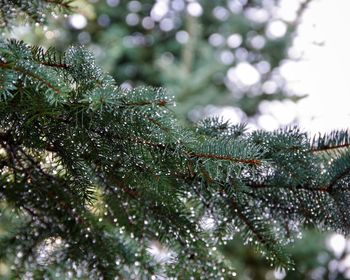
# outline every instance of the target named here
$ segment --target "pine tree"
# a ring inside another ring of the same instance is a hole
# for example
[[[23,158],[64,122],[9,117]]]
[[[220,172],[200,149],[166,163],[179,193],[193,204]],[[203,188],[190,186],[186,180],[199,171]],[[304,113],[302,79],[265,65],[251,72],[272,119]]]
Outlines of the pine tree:
[[[122,89],[96,65],[90,52],[81,47],[70,47],[64,53],[2,38],[0,45],[0,185],[1,222],[10,226],[0,236],[0,260],[11,264],[13,279],[64,279],[70,277],[96,279],[157,279],[163,277],[175,277],[179,279],[234,279],[235,271],[223,257],[222,250],[226,243],[239,235],[248,243],[252,244],[276,267],[292,268],[294,264],[284,250],[285,245],[294,241],[304,226],[314,226],[324,230],[332,230],[347,234],[350,228],[349,220],[350,138],[348,131],[337,131],[310,139],[309,135],[294,126],[272,132],[260,131],[247,132],[245,125],[232,125],[217,118],[207,119],[190,128],[184,128],[178,123],[172,111],[173,101],[162,88],[140,87],[129,91]],[[11,28],[15,19],[25,13],[28,20],[36,22],[45,13],[69,8],[69,2],[56,0],[18,1],[2,0],[0,4],[2,25]],[[151,253],[152,249],[159,248],[168,254],[163,260]]]

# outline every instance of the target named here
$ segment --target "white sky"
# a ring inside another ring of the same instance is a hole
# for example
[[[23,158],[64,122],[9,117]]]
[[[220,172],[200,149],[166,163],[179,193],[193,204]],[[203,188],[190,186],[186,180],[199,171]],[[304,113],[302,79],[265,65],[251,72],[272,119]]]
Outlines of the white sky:
[[[350,128],[350,15],[350,0],[313,0],[305,13],[296,38],[293,51],[303,53],[302,61],[285,64],[282,70],[290,85],[297,92],[310,95],[296,105],[296,114],[301,128],[312,133],[325,132],[335,129]],[[342,235],[334,234],[327,239],[327,244],[334,252],[336,256],[340,256],[347,246],[349,252],[350,244]],[[330,264],[330,270],[338,269],[343,271],[350,268],[350,254],[344,260],[338,261],[334,260]],[[350,273],[345,275],[350,280]]]
[[[296,38],[294,46],[296,52],[303,53],[302,60],[298,62],[292,62],[287,64],[283,67],[282,72],[289,82],[290,87],[303,94],[310,95],[296,105],[296,113],[301,127],[308,131],[316,132],[320,131],[323,132],[338,128],[350,128],[350,73],[349,69],[350,65],[350,19],[349,15],[350,7],[350,0],[313,0],[305,13]],[[286,115],[290,112],[285,111]]]
[[[350,68],[350,0],[312,0],[307,9],[304,13],[295,38],[294,43],[290,50],[291,56],[298,59],[286,61],[281,68],[281,74],[286,78],[288,87],[298,94],[309,96],[296,103],[288,100],[284,101],[262,102],[259,107],[262,114],[257,120],[258,127],[268,130],[273,130],[289,124],[295,120],[302,130],[310,132],[311,134],[327,132],[337,129],[345,129],[350,128],[350,72],[347,68]],[[299,2],[303,2],[306,0],[282,0],[280,8],[277,12],[282,19],[293,18]],[[230,119],[233,123],[240,122],[242,118],[240,108],[225,107],[220,113],[224,118]],[[249,126],[254,130],[255,126],[252,122]],[[245,70],[244,75],[252,76]],[[235,78],[237,73],[233,72]]]

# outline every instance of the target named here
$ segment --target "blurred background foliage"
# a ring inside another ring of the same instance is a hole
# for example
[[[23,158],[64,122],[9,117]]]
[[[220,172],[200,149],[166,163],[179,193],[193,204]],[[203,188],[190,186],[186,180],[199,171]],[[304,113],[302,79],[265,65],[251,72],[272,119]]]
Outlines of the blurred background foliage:
[[[310,1],[295,0],[294,8],[283,12],[283,4],[288,1],[276,0],[217,0],[213,1],[179,0],[148,0],[138,1],[108,0],[74,0],[75,11],[71,14],[62,17],[54,15],[44,27],[20,27],[13,30],[11,35],[20,38],[29,43],[55,47],[63,51],[71,44],[83,44],[93,51],[99,64],[116,79],[117,83],[126,88],[144,85],[166,88],[177,101],[176,114],[188,123],[197,121],[208,115],[219,115],[226,110],[232,121],[248,122],[259,128],[258,119],[266,102],[296,102],[303,97],[302,93],[291,92],[279,71],[280,67],[286,60],[297,59],[290,50],[294,38],[303,13]],[[243,244],[239,237],[221,249],[237,269],[238,279],[350,279],[350,265],[344,238],[338,235],[327,236],[311,228],[303,234],[303,239],[299,240],[289,249],[296,264],[296,271],[276,271],[252,248]],[[12,213],[1,212],[0,217],[0,237],[15,225]],[[9,275],[9,267],[0,262],[0,278]],[[335,250],[337,242],[342,242],[342,250]],[[280,125],[292,124],[293,120]]]
[[[286,100],[296,101],[303,97],[288,90],[279,70],[280,63],[289,58],[288,51],[306,3],[295,5],[294,10],[283,16],[279,12],[279,1],[275,0],[219,0],[213,1],[155,0],[135,1],[107,0],[79,0],[74,2],[77,11],[67,17],[49,22],[47,29],[36,28],[34,32],[23,32],[34,44],[53,45],[63,50],[70,44],[83,44],[88,46],[95,54],[98,61],[119,83],[128,88],[145,84],[166,87],[179,103],[177,110],[180,116],[192,121],[197,121],[207,114],[217,114],[218,106],[234,106],[233,112],[239,119],[253,123],[260,112],[259,106],[263,101]]]

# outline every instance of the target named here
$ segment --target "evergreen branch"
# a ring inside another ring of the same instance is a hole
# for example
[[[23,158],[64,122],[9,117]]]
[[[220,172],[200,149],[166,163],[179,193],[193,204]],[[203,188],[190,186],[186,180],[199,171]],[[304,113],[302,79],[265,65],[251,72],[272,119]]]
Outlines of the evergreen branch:
[[[28,71],[22,68],[10,65],[11,64],[4,63],[0,63],[0,68],[7,69],[9,69],[17,72],[30,77],[40,82],[44,83],[47,87],[51,89],[56,93],[60,95],[61,93],[60,89],[51,84],[50,82],[39,76],[34,73]]]
[[[42,0],[47,3],[56,5],[64,8],[68,10],[72,8],[70,5],[73,1],[67,0],[69,1],[59,0]]]
[[[131,271],[150,272],[157,272],[158,268],[148,262],[148,255],[144,251],[145,244],[155,239],[173,250],[178,261],[168,274],[179,278],[187,262],[198,265],[198,273],[207,273],[220,261],[209,255],[205,244],[221,245],[222,235],[231,232],[228,223],[237,223],[243,230],[248,242],[251,238],[271,257],[274,264],[289,265],[280,247],[284,240],[292,239],[294,233],[290,226],[290,220],[303,225],[310,221],[316,224],[330,224],[332,228],[347,232],[350,226],[347,217],[350,153],[330,153],[326,158],[310,153],[310,149],[323,150],[350,144],[348,133],[343,132],[315,140],[310,147],[310,139],[296,128],[288,128],[272,132],[259,131],[247,133],[243,125],[233,126],[217,119],[204,121],[195,128],[182,128],[168,109],[171,99],[159,88],[138,88],[131,91],[123,91],[95,64],[91,53],[82,48],[70,48],[62,58],[53,50],[46,52],[38,48],[30,48],[22,43],[12,42],[2,44],[0,50],[5,60],[1,62],[0,67],[6,76],[3,90],[14,93],[9,102],[0,101],[0,149],[1,182],[5,187],[0,189],[1,197],[13,207],[23,209],[37,221],[27,230],[29,237],[39,241],[43,238],[61,236],[71,247],[62,249],[68,258],[79,264],[86,263],[85,272],[96,271],[108,279],[118,275],[128,279]],[[68,98],[58,107],[46,100],[50,88],[55,93],[63,93],[66,85],[70,89]],[[201,228],[201,222],[209,214],[216,219],[214,231]],[[20,88],[14,89],[8,84],[9,79],[18,83]],[[34,238],[34,232],[44,228],[39,240]],[[17,241],[30,250],[32,244],[23,240]],[[124,260],[120,266],[114,266],[116,258]],[[136,270],[134,265],[136,260],[141,262]]]
[[[45,225],[48,230],[51,226],[48,222],[44,221],[45,220],[41,217],[43,216],[41,216],[36,213],[35,212],[35,211],[24,205],[19,206],[22,208],[28,213],[35,219],[39,220],[41,223]]]
[[[124,183],[115,176],[111,174],[109,174],[108,177],[108,181],[109,181],[117,185],[117,187],[130,196],[131,198],[136,199],[140,197],[140,194],[136,191],[131,189],[125,185],[124,184]],[[111,192],[115,194],[113,187],[112,187],[107,184],[104,185],[111,191]]]
[[[247,164],[254,165],[259,165],[261,164],[261,160],[253,159],[241,159],[230,156],[218,155],[214,154],[210,154],[198,153],[190,152],[188,153],[189,157],[194,158],[214,159],[228,161],[234,162]]]
[[[33,58],[36,62],[37,63],[42,65],[51,67],[58,68],[68,69],[68,65],[64,62],[64,57],[53,48],[49,48],[48,50],[44,50],[44,49],[40,47],[35,46],[30,48],[32,53]],[[11,43],[15,45],[22,44],[20,43],[15,41]]]
[[[168,104],[167,100],[161,99],[160,100],[144,101],[135,102],[127,103],[123,104],[126,106],[140,106],[153,105],[157,105],[163,107],[167,105]]]
[[[254,225],[243,213],[240,209],[239,205],[232,199],[230,201],[233,206],[235,210],[237,210],[238,217],[240,218],[248,228],[255,236],[260,243],[264,245],[268,244],[267,243],[267,240],[257,231],[255,226]]]
[[[67,64],[63,64],[50,62],[43,62],[39,63],[39,64],[50,67],[59,68],[68,69],[68,65]]]
[[[203,159],[211,159],[227,161],[252,165],[259,165],[262,163],[261,160],[253,159],[243,159],[237,158],[230,156],[219,155],[215,154],[203,153],[198,153],[190,151],[186,152],[185,150],[184,154],[188,157],[190,158]],[[154,143],[141,138],[130,138],[127,140],[130,140],[135,143],[142,144],[160,149],[162,150],[167,149],[172,149],[161,143]]]
[[[346,148],[350,147],[350,135],[348,130],[342,130],[336,131],[338,130],[334,131],[330,132],[332,133],[327,133],[323,135],[319,134],[318,136],[314,136],[311,142],[311,152],[315,153],[322,152],[344,148]]]
[[[259,165],[263,162],[262,161],[257,159],[242,159],[231,156],[227,156],[208,153],[198,153],[191,151],[183,151],[183,153],[186,157],[190,158],[205,159],[212,159],[219,160],[228,161],[246,164],[253,165]],[[155,143],[146,139],[138,137],[129,137],[131,138],[126,138],[125,140],[135,143],[144,145],[156,148],[162,150],[168,150],[175,153],[175,149],[171,147],[161,143]],[[118,139],[123,140],[125,139],[121,138]],[[117,137],[115,134],[113,137]],[[158,122],[157,125],[159,125]]]
[[[330,191],[330,187],[331,185],[317,187],[313,187],[306,185],[298,185],[294,186],[290,186],[289,189],[294,190],[292,189],[299,190],[304,190],[314,192],[314,191],[323,193],[322,192],[326,193]],[[265,189],[276,188],[280,188],[273,185],[271,185],[255,182],[247,182],[244,184],[249,187],[255,189]]]
[[[169,128],[163,126],[160,122],[155,119],[150,117],[146,117],[148,120],[157,126],[161,129],[166,132],[169,132],[170,131]]]
[[[216,137],[225,136],[225,135],[233,138],[237,138],[243,136],[246,131],[246,124],[231,125],[228,121],[225,121],[221,118],[217,117],[213,117],[211,118],[207,118],[201,121],[197,124],[197,127],[196,132],[202,134],[209,136]]]
[[[348,219],[348,210],[347,212],[348,205],[342,205],[343,203],[339,197],[342,193],[340,192],[333,192],[332,195],[333,201],[332,205],[336,210],[336,216],[337,222],[340,218],[341,222],[341,226],[339,226],[333,230],[340,231],[345,235],[349,234],[350,230],[349,228],[350,224],[350,223]]]
[[[32,21],[39,23],[44,23],[46,20],[46,15],[54,11],[63,12],[67,13],[72,11],[73,7],[70,4],[74,1],[68,0],[37,0],[33,1],[21,0],[16,1],[8,0],[0,0],[0,27],[10,28],[14,25],[16,25],[18,19],[20,18],[25,20]]]
[[[345,143],[347,144],[342,144],[331,146],[324,147],[320,148],[312,148],[310,151],[314,153],[330,151],[331,150],[333,150],[345,148],[349,148],[350,147],[350,143]]]
[[[336,174],[338,175],[334,177],[329,184],[330,185],[326,188],[329,190],[331,190],[337,183],[339,181],[343,179],[348,175],[350,174],[350,166],[346,168],[341,172],[342,173]]]

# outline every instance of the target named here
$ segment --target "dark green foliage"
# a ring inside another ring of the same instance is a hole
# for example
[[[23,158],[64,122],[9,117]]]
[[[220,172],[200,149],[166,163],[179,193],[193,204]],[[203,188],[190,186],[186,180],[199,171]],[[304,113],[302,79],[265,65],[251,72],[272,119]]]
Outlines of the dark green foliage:
[[[42,24],[46,21],[47,14],[56,12],[63,13],[68,13],[71,9],[70,3],[71,5],[72,0],[33,0],[29,1],[23,0],[0,0],[0,27],[5,27],[9,28],[18,23],[18,19],[25,20],[29,20],[29,21]]]
[[[30,47],[18,41],[8,41],[1,44],[1,77],[14,76],[11,85],[3,84],[0,110],[1,174],[1,198],[5,209],[16,209],[18,219],[16,228],[2,237],[2,258],[9,259],[17,252],[15,263],[19,273],[29,270],[46,274],[53,270],[64,273],[71,268],[76,272],[109,279],[115,276],[145,278],[158,274],[171,275],[186,279],[191,276],[211,279],[222,276],[229,280],[232,271],[221,259],[217,246],[224,244],[239,232],[246,242],[255,244],[272,264],[288,268],[292,263],[282,248],[298,235],[301,226],[311,223],[321,227],[349,233],[348,208],[349,160],[347,131],[339,131],[312,141],[296,128],[289,128],[270,133],[261,131],[248,133],[243,125],[231,125],[218,119],[205,120],[195,129],[184,129],[177,124],[171,111],[172,101],[162,89],[140,88],[130,91],[122,90],[96,66],[90,54],[82,48],[71,48],[63,54]],[[146,250],[155,240],[168,248],[172,256],[161,269]],[[202,225],[210,218],[215,222],[209,229]],[[34,261],[40,252],[45,256],[41,261]],[[340,147],[346,150],[325,154]],[[60,267],[60,263],[67,263],[67,268]]]
[[[31,274],[34,279],[80,277],[95,279],[154,279],[158,276],[186,279],[231,279],[236,274],[220,249],[239,234],[246,243],[252,243],[272,265],[288,268],[294,263],[283,248],[295,240],[303,226],[314,225],[322,229],[349,233],[349,188],[350,170],[349,137],[347,131],[338,131],[312,140],[297,128],[287,128],[272,132],[257,131],[248,132],[244,125],[232,125],[217,118],[204,120],[195,128],[182,128],[172,113],[173,100],[161,88],[143,87],[128,91],[122,89],[96,65],[91,54],[82,47],[71,47],[64,53],[28,46],[22,42],[1,40],[0,49],[0,190],[1,223],[8,225],[8,229],[0,233],[0,261],[13,265],[12,278],[24,278]],[[157,246],[168,253],[162,261],[149,250]]]
[[[307,230],[303,232],[303,238],[298,240],[289,246],[285,246],[285,250],[292,255],[295,262],[295,269],[280,273],[280,277],[275,276],[273,279],[279,279],[285,275],[284,279],[290,280],[301,279],[305,280],[318,279],[324,280],[333,278],[338,280],[346,278],[340,276],[343,274],[331,270],[333,266],[329,265],[330,261],[341,261],[347,255],[345,251],[343,256],[339,258],[334,255],[331,250],[327,249],[324,242],[326,235],[316,230]],[[238,237],[230,242],[223,249],[223,250],[227,259],[231,260],[238,273],[238,279],[244,279],[265,280],[272,277],[272,275],[269,263],[261,259],[261,256],[254,250],[253,246],[248,245],[243,247],[241,238]]]

